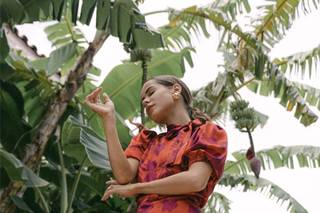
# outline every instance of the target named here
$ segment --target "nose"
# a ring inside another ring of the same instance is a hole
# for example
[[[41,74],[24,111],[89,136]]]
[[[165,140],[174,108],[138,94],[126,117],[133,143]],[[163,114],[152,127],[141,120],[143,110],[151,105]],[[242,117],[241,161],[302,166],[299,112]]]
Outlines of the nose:
[[[142,102],[142,103],[145,108],[147,104],[151,102],[150,101],[148,97],[145,97]]]

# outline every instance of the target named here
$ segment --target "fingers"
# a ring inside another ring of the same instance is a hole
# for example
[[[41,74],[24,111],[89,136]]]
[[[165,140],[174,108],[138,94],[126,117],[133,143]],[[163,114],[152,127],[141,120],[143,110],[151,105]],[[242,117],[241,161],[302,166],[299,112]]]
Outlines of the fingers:
[[[103,88],[99,87],[97,88],[88,95],[87,95],[85,99],[86,103],[97,103],[99,99],[99,95],[102,89]]]
[[[101,200],[102,201],[107,201],[107,200],[109,197],[112,198],[113,190],[109,189],[107,189],[104,194]]]
[[[111,180],[113,179],[110,180],[105,182],[106,185],[118,185],[118,182],[115,180]]]
[[[106,201],[108,199],[113,197],[113,194],[117,194],[117,187],[113,186],[115,185],[110,185],[106,190],[101,200],[102,201]],[[113,181],[115,180],[110,180]]]

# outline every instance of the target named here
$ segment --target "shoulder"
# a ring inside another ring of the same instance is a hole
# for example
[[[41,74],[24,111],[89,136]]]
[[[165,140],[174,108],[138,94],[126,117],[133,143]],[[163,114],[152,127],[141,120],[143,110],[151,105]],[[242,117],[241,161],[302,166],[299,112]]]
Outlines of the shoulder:
[[[144,144],[148,143],[148,141],[152,140],[156,135],[157,137],[157,133],[154,131],[144,128],[143,129],[139,131],[139,132],[135,137],[134,135],[131,142],[138,142]]]
[[[156,132],[146,129],[141,129],[141,130],[137,135],[132,137],[131,141],[128,146],[125,150],[125,153],[127,157],[131,157],[141,160],[141,158],[144,152],[147,149],[149,141],[157,135]]]
[[[203,124],[199,126],[199,133],[202,134],[206,135],[217,134],[217,133],[222,134],[222,133],[226,134],[226,131],[219,125],[211,121],[206,121],[204,122],[203,123]]]
[[[225,130],[219,125],[211,121],[204,121],[202,125],[201,124],[195,132],[194,138],[197,139],[193,142],[197,143],[206,144],[213,144],[218,143],[222,145],[224,144],[225,146],[227,143],[227,134]]]

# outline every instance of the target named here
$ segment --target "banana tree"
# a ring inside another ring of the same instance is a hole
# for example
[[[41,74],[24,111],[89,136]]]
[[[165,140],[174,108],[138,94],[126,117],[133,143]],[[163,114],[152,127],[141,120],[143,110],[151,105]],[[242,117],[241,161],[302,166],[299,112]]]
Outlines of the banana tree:
[[[202,34],[209,37],[208,23],[212,23],[215,29],[222,35],[218,51],[223,51],[225,62],[225,74],[219,75],[217,79],[195,93],[198,99],[202,100],[202,104],[198,103],[194,104],[205,108],[205,104],[226,105],[228,104],[221,104],[226,98],[235,93],[241,88],[246,87],[259,94],[266,96],[273,96],[280,99],[280,104],[290,111],[295,110],[295,116],[303,124],[307,126],[315,122],[318,117],[309,106],[316,106],[320,110],[319,90],[310,86],[289,80],[284,74],[287,70],[291,70],[294,65],[296,72],[304,73],[307,68],[309,69],[310,77],[312,77],[311,72],[319,61],[319,46],[313,49],[304,53],[298,53],[285,58],[271,60],[268,54],[273,46],[282,39],[286,31],[291,27],[293,22],[300,12],[308,13],[318,8],[320,1],[275,1],[267,5],[258,7],[263,12],[263,16],[259,17],[254,17],[253,28],[250,32],[242,30],[236,21],[236,17],[243,9],[247,12],[250,12],[250,6],[248,1],[238,1],[219,1],[203,7],[192,6],[181,10],[176,10],[171,8],[165,11],[158,11],[169,13],[169,23],[160,28],[166,42],[166,47],[170,49],[172,47],[182,47],[192,44],[191,39],[191,34]],[[217,112],[211,111],[210,113],[214,115]],[[215,100],[213,101],[211,96],[215,96]],[[216,88],[209,89],[211,86],[215,86]],[[210,108],[216,110],[214,106]],[[194,33],[187,33],[190,31]],[[149,14],[155,14],[155,12]]]

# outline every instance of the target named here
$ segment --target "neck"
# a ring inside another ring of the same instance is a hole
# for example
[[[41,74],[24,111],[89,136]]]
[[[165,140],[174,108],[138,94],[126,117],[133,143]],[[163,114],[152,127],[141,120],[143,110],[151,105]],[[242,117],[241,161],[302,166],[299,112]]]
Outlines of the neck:
[[[172,124],[179,125],[183,125],[188,124],[191,120],[187,111],[185,110],[181,110],[181,108],[176,108],[176,109],[172,111],[166,120],[166,125]]]

